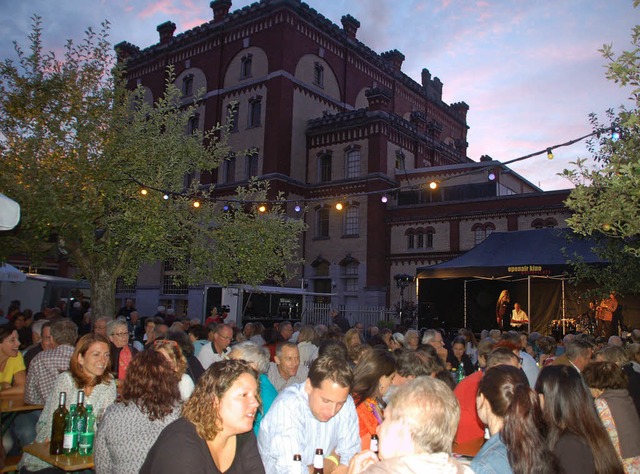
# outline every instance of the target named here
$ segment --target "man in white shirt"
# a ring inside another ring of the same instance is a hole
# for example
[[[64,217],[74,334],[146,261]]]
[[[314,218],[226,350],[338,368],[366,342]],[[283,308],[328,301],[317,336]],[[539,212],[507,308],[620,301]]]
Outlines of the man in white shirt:
[[[270,474],[287,474],[291,472],[293,456],[297,454],[301,455],[303,466],[311,467],[316,449],[323,449],[325,474],[344,474],[351,459],[360,449],[359,425],[354,403],[350,395],[353,379],[353,372],[346,360],[325,353],[314,361],[309,371],[309,376],[305,382],[287,387],[276,398],[261,423],[258,439],[258,446],[265,469]]]
[[[227,324],[218,324],[215,328],[211,344],[204,345],[200,351],[197,357],[205,371],[212,363],[223,360],[229,352],[229,346],[233,337],[233,329]]]
[[[276,349],[276,354],[274,358],[275,362],[270,362],[270,366],[268,371],[267,376],[274,387],[279,392],[284,388],[295,383],[299,383],[303,382],[307,379],[308,371],[307,367],[300,364],[299,350],[296,344],[289,342],[279,343]]]
[[[519,303],[515,303],[512,311],[511,320],[511,326],[516,329],[520,329],[524,326],[528,325],[529,321],[528,317],[525,311],[521,309]]]

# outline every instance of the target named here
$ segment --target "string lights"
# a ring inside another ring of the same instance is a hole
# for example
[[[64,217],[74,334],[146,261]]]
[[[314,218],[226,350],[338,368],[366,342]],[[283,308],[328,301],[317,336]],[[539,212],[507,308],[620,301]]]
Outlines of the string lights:
[[[302,212],[304,204],[315,202],[322,202],[331,201],[332,198],[324,197],[299,199],[284,199],[255,201],[243,199],[237,199],[226,197],[208,197],[198,196],[184,192],[176,192],[155,188],[139,181],[132,177],[132,181],[139,185],[141,195],[147,196],[150,190],[162,193],[163,200],[169,200],[170,196],[194,199],[192,204],[193,208],[199,208],[203,199],[210,201],[223,203],[223,211],[229,211],[232,205],[238,205],[253,204],[258,205],[258,211],[263,214],[268,210],[268,206],[272,204],[286,205],[290,203],[294,205],[293,210],[297,213]],[[345,207],[344,202],[348,202],[350,198],[380,195],[380,202],[384,204],[388,202],[389,196],[405,191],[416,190],[423,186],[435,190],[448,180],[466,175],[488,172],[487,178],[491,181],[496,180],[496,173],[492,170],[496,168],[495,161],[491,163],[471,170],[419,185],[407,185],[389,189],[372,191],[352,194],[332,199],[337,201],[334,207],[341,212]],[[545,154],[549,160],[554,158],[553,150],[575,144],[593,136],[600,136],[605,133],[612,133],[610,138],[614,141],[620,140],[621,130],[619,125],[615,124],[610,127],[600,129],[580,137],[544,149],[536,152],[503,162],[498,166],[504,166]]]

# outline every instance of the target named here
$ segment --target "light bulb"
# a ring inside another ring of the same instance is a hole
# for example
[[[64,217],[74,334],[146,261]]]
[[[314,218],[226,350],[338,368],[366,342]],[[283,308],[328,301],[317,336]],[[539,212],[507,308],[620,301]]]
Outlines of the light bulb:
[[[342,210],[343,208],[343,204],[340,202],[338,202],[335,207],[338,211]]]
[[[262,213],[266,212],[266,206],[263,204],[259,206],[258,210]]]
[[[298,204],[296,204],[294,208],[294,211],[297,212],[301,212],[301,206]]]
[[[554,158],[554,155],[551,149],[552,148],[547,148],[547,157],[550,161],[551,160]]]
[[[144,196],[145,196],[149,193],[148,192],[147,190],[143,188],[144,189],[141,189],[140,193]]]
[[[164,194],[163,197],[164,200],[168,200],[169,199],[169,195],[168,194]]]
[[[388,201],[388,197],[385,195],[384,194],[381,198],[381,202],[383,203],[387,203]]]
[[[433,181],[429,184],[429,188],[433,190],[435,190],[436,189],[438,185],[437,182]]]
[[[195,208],[199,208],[201,204],[200,203],[199,201],[194,201],[193,203],[193,207]]]

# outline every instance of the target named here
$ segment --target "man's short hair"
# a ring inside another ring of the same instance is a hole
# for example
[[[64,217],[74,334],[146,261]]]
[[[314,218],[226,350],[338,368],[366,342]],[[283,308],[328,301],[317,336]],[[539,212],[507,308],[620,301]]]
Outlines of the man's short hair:
[[[436,358],[420,349],[416,351],[408,350],[403,350],[398,354],[396,356],[396,372],[403,377],[409,377],[430,376],[435,373],[436,373],[442,368],[438,361],[437,355]]]
[[[510,349],[506,347],[497,347],[491,351],[487,357],[487,368],[493,367],[499,365],[507,364],[510,365],[514,363],[520,363],[519,357]]]
[[[62,319],[55,322],[51,325],[51,336],[57,345],[66,345],[75,346],[78,335],[78,327],[73,321],[66,319]]]
[[[392,422],[396,421],[402,423],[409,431],[415,447],[415,454],[429,453],[451,452],[453,440],[456,433],[460,417],[460,409],[459,404],[451,389],[444,382],[424,375],[415,379],[401,386],[390,395],[388,410],[385,416]]]
[[[440,332],[434,329],[427,329],[424,333],[422,339],[422,344],[428,344],[435,339],[437,333],[438,335],[439,333]]]
[[[577,337],[570,342],[566,346],[566,355],[570,360],[574,360],[579,357],[582,356],[588,357],[590,354],[594,346],[592,342],[585,338]]]
[[[353,385],[353,372],[348,362],[346,357],[336,357],[331,354],[321,354],[313,362],[309,370],[308,377],[313,388],[320,388],[323,381],[328,380],[337,384],[343,387],[348,387],[350,392]]]
[[[493,329],[489,331],[489,337],[495,340],[495,341],[499,340],[502,333],[501,332],[499,329]]]
[[[285,341],[278,344],[277,343],[276,349],[276,353],[275,355],[279,358],[281,358],[285,347],[294,348],[297,350],[297,346],[295,343],[287,342],[289,341]]]

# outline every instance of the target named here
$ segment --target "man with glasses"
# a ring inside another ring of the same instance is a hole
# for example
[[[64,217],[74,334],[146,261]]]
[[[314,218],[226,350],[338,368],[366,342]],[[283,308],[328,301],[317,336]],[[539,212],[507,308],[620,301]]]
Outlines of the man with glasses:
[[[439,356],[446,365],[448,370],[451,368],[449,363],[447,365],[448,351],[444,345],[444,341],[441,333],[434,329],[427,329],[424,334],[422,338],[422,345],[428,345],[426,344],[433,346],[436,350]]]
[[[212,338],[212,342],[202,347],[197,357],[205,371],[211,364],[225,359],[229,351],[229,346],[233,337],[233,331],[230,325],[226,324],[218,324],[215,329]]]

